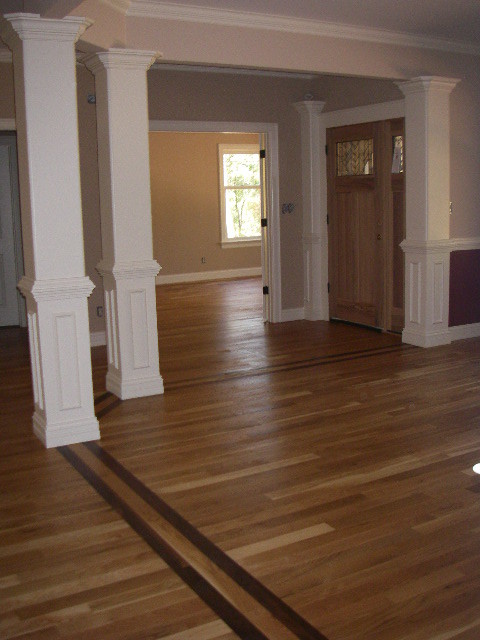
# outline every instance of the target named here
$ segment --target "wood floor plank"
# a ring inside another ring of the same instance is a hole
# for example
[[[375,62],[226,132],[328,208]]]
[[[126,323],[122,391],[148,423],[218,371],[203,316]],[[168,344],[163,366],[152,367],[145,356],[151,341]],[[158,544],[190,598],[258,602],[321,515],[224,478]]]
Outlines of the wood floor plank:
[[[119,402],[105,392],[106,351],[102,346],[92,350],[94,385],[102,436],[101,446],[153,493],[166,502],[223,553],[235,557],[240,568],[330,640],[477,640],[480,636],[480,478],[470,470],[479,459],[478,430],[480,415],[480,339],[472,339],[426,350],[401,345],[400,337],[337,324],[298,321],[264,326],[261,317],[262,301],[258,279],[158,287],[160,365],[166,391],[164,395]],[[56,451],[45,451],[31,434],[32,411],[27,340],[24,330],[0,330],[1,419],[0,485],[0,626],[12,638],[75,640],[96,637],[106,640],[154,638],[235,637],[222,622],[76,473]],[[320,535],[301,535],[321,531],[325,523],[333,529]]]

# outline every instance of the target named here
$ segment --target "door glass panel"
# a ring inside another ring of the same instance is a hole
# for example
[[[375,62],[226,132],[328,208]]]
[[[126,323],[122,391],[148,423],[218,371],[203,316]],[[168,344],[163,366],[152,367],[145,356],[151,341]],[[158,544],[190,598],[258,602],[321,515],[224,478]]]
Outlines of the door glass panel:
[[[372,175],[374,171],[373,152],[373,138],[366,139],[337,142],[336,147],[336,158],[337,176],[349,176]]]
[[[392,136],[393,157],[392,155],[392,173],[403,173],[404,169],[403,135]]]

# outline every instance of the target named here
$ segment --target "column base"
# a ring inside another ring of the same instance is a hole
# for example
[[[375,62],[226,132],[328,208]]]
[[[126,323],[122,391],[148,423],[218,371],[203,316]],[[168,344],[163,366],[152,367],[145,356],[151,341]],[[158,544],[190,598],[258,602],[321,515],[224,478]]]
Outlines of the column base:
[[[436,241],[414,242],[404,240],[400,245],[405,254],[405,327],[402,334],[402,340],[406,343],[426,348],[450,344],[451,338],[448,324],[449,312],[449,283],[451,240],[445,239]]]
[[[422,333],[404,329],[402,333],[402,342],[408,344],[421,347],[426,348],[450,344],[452,340],[449,330],[429,333]]]
[[[33,432],[39,438],[46,448],[50,448],[62,446],[88,441],[100,439],[100,433],[98,420],[95,417],[55,424],[47,424],[42,415],[35,413],[33,416]]]
[[[26,298],[27,303],[30,353],[34,401],[33,430],[35,435],[49,448],[100,438],[99,425],[95,415],[93,398],[90,345],[88,327],[87,298],[94,286],[87,277],[36,280],[23,276],[18,286]]]
[[[122,400],[162,394],[164,393],[163,379],[160,375],[147,378],[130,379],[127,381],[122,381],[121,377],[114,371],[109,371],[106,376],[106,386],[107,390],[114,394]]]
[[[155,289],[155,277],[161,267],[153,259],[141,262],[117,263],[113,265],[102,263],[96,267],[103,277],[104,283],[107,337],[108,370],[106,378],[106,388],[122,400],[164,393],[163,381],[159,369],[158,343]]]

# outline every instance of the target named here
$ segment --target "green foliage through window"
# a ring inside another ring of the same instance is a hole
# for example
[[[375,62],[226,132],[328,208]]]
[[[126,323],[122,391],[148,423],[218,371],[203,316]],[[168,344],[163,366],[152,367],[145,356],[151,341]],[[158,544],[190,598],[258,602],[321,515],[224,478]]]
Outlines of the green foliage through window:
[[[227,150],[221,151],[222,173],[222,206],[224,217],[223,240],[236,240],[256,238],[260,238],[261,232],[260,220],[261,214],[260,159],[258,151],[250,153]]]

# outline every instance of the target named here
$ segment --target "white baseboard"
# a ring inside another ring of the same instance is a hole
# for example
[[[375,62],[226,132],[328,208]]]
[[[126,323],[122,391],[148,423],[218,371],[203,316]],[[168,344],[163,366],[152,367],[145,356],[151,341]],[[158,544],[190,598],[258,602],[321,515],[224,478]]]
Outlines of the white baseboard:
[[[466,339],[480,336],[480,323],[474,323],[470,324],[455,326],[449,328],[450,333],[452,341]]]
[[[292,321],[301,320],[305,319],[305,310],[302,306],[301,308],[296,308],[282,309],[280,322],[287,322]]]
[[[148,396],[164,394],[164,389],[163,380],[160,374],[147,377],[138,377],[126,381],[121,378],[116,371],[109,371],[106,376],[106,389],[118,397],[123,400]]]
[[[428,348],[433,347],[450,344],[453,339],[449,330],[444,330],[426,333],[407,329],[403,329],[402,334],[402,342],[408,344],[424,348]]]
[[[90,345],[91,347],[102,346],[106,345],[106,333],[104,329],[103,331],[91,332],[90,335]]]
[[[223,279],[231,279],[244,277],[261,276],[262,271],[260,266],[247,268],[212,271],[166,275],[157,275],[155,280],[157,285],[207,281]]]

